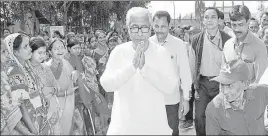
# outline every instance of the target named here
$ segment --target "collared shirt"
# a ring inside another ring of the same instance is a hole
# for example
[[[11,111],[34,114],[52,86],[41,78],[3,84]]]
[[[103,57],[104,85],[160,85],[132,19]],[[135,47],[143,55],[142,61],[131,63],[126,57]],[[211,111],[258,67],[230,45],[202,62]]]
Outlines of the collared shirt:
[[[173,94],[169,94],[165,95],[166,106],[167,105],[172,105],[176,104],[180,102],[180,93],[179,88],[181,87],[183,91],[183,97],[185,100],[189,100],[190,99],[189,94],[191,87],[192,82],[191,73],[188,55],[187,54],[187,50],[186,46],[181,39],[175,37],[169,34],[165,40],[162,44],[158,42],[156,35],[152,36],[149,40],[154,43],[161,45],[169,51],[171,55],[171,58],[175,67],[176,72],[175,70],[176,75],[179,80],[177,85]]]
[[[238,38],[234,37],[230,39],[226,42],[223,50],[224,56],[224,62],[229,62],[232,60],[241,59],[248,63],[248,65],[250,69],[250,75],[249,80],[250,78],[252,83],[258,83],[268,64],[267,51],[264,43],[258,38],[251,33],[253,32],[248,31],[248,33],[243,43],[237,43],[237,39]]]
[[[267,67],[259,82],[259,84],[264,84],[268,85],[268,67]]]
[[[107,134],[108,135],[171,135],[172,131],[168,124],[165,106],[164,93],[171,94],[174,90],[178,81],[176,76],[174,67],[170,58],[170,54],[166,49],[151,42],[149,42],[149,46],[145,53],[145,63],[143,69],[134,69],[133,62],[134,56],[136,51],[133,48],[133,42],[127,42],[115,47],[111,53],[104,72],[100,79],[100,83],[106,92],[114,92],[114,99],[110,125]]]
[[[224,100],[224,96],[222,92],[219,93],[208,105],[206,111],[206,134],[209,135],[263,135],[268,134],[265,130],[264,121],[264,113],[266,106],[268,103],[268,85],[252,85],[244,92],[244,96],[245,100],[244,110],[237,109],[231,108],[230,104],[225,104]]]
[[[200,70],[200,74],[202,74],[204,76],[216,76],[219,74],[221,66],[222,60],[222,42],[221,35],[218,29],[217,33],[213,39],[209,39],[209,35],[206,30],[206,32],[204,36],[204,43],[202,57],[201,65]]]

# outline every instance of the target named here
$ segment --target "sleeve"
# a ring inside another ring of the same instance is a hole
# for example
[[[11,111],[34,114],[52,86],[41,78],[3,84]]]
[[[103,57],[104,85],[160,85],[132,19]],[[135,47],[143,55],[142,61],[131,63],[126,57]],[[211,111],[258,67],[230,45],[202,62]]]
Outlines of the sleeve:
[[[192,78],[192,82],[195,78],[195,74],[196,76],[195,71],[195,53],[191,45],[189,48],[189,61],[191,70]]]
[[[178,82],[178,80],[176,76],[175,69],[172,61],[170,57],[172,56],[163,48],[161,50],[157,55],[159,55],[157,60],[159,62],[157,66],[153,66],[149,65],[153,62],[146,62],[142,70],[141,69],[141,74],[146,81],[159,90],[165,93],[169,94],[173,93]]]
[[[215,118],[216,113],[214,109],[213,108],[213,103],[211,103],[213,102],[209,103],[206,109],[206,135],[220,135],[221,133],[221,128],[216,117]]]
[[[102,86],[106,92],[112,92],[117,90],[123,85],[128,82],[129,79],[136,73],[136,69],[134,67],[132,63],[132,60],[129,60],[129,62],[125,62],[126,59],[130,59],[128,58],[126,58],[122,55],[120,54],[124,52],[123,48],[119,48],[121,47],[117,48],[116,48],[112,51],[106,66],[106,68],[100,79],[100,82]]]
[[[257,55],[255,63],[255,69],[256,81],[254,82],[258,83],[266,68],[268,64],[267,51],[265,46],[263,42],[262,45],[259,47],[261,47],[258,54]]]
[[[9,83],[11,87],[11,92],[12,98],[14,101],[18,101],[20,99],[30,99],[30,97],[28,91],[28,86],[26,84],[26,80],[25,82],[24,76],[21,71],[17,68],[13,68],[13,69],[10,74],[9,77]]]
[[[181,87],[183,91],[183,97],[185,100],[189,100],[190,98],[190,93],[192,82],[192,78],[190,77],[192,77],[190,66],[189,59],[187,55],[187,52],[186,45],[182,43],[182,44],[178,46],[181,46],[181,48],[180,48],[178,56],[180,56],[177,59],[178,62],[177,62],[179,69],[181,83]]]

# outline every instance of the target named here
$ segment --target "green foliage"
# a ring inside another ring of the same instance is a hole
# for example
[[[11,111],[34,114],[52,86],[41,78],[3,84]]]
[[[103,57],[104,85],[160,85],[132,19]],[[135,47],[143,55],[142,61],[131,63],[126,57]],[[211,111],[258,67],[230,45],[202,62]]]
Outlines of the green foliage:
[[[118,20],[125,20],[126,13],[128,9],[132,7],[137,6],[145,7],[150,1],[1,1],[0,5],[1,9],[1,21],[8,22],[13,22],[19,20],[21,21],[26,13],[32,10],[39,10],[48,21],[53,25],[59,25],[74,26],[98,28],[108,29],[110,25],[108,24],[111,20],[111,16],[115,14]]]

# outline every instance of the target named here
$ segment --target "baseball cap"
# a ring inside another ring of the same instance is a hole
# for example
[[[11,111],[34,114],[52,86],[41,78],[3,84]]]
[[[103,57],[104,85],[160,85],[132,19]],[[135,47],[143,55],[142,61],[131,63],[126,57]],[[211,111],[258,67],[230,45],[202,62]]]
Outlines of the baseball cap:
[[[247,81],[249,78],[249,69],[247,64],[242,60],[233,60],[226,64],[222,67],[218,76],[210,80],[213,80],[223,84],[230,84],[236,81]]]

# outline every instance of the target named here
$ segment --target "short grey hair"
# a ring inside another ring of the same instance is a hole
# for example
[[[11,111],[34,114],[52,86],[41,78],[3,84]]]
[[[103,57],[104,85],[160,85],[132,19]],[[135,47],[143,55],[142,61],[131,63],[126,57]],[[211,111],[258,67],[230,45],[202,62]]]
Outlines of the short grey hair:
[[[148,17],[150,26],[151,26],[153,21],[152,16],[152,15],[148,9],[140,7],[132,7],[132,8],[128,10],[126,17],[126,26],[129,26],[130,24],[130,20],[132,15],[135,14],[142,13],[143,15],[147,15]]]

